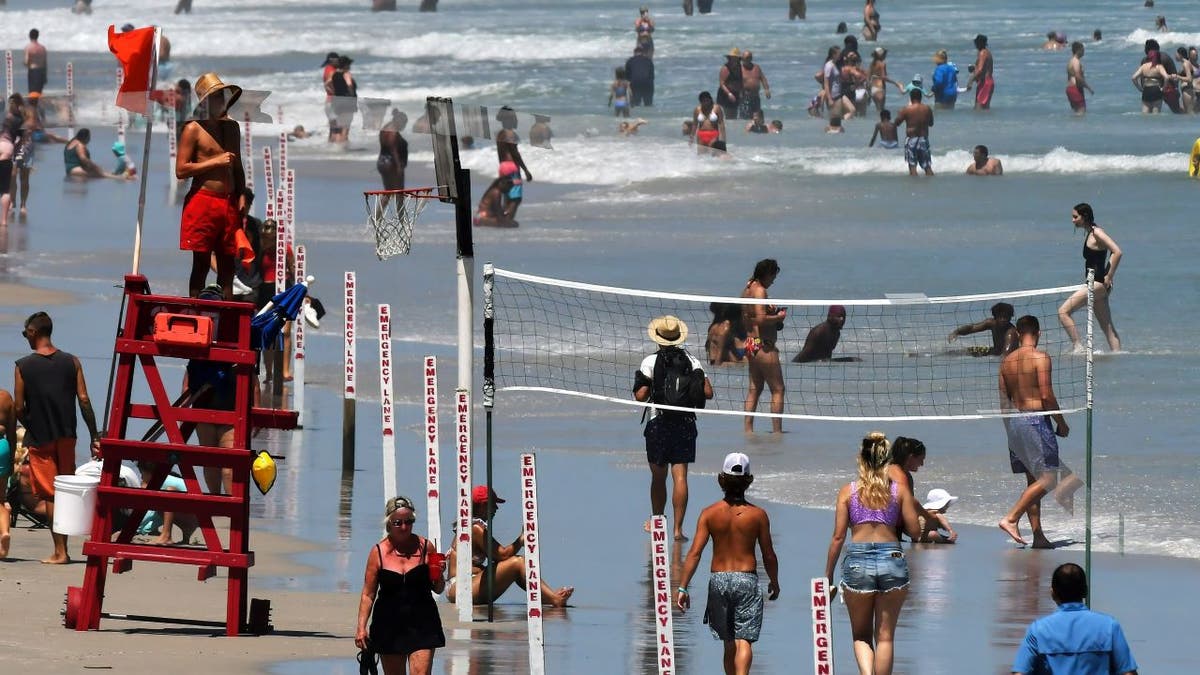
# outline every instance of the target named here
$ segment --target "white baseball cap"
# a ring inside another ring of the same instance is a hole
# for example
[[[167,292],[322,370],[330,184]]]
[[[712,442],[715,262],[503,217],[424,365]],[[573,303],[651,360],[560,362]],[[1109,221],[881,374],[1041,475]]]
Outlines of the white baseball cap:
[[[731,452],[725,457],[723,465],[723,473],[730,475],[742,475],[744,476],[751,475],[750,462],[748,456],[743,453],[737,452]]]
[[[934,488],[929,491],[925,502],[922,507],[928,510],[939,510],[947,508],[958,500],[958,497],[952,495],[945,490],[940,488]]]

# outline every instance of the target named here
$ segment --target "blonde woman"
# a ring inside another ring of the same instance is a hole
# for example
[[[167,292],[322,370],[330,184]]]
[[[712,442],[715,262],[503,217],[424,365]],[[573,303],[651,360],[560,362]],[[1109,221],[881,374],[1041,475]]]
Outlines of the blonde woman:
[[[899,525],[915,540],[920,534],[914,499],[910,490],[889,478],[889,465],[892,460],[891,446],[883,432],[872,432],[863,439],[857,460],[858,478],[842,487],[837,497],[834,529],[827,557],[826,576],[834,595],[838,589],[833,584],[834,571],[845,544],[846,532],[850,531],[851,539],[843,564],[841,584],[852,628],[853,648],[860,673],[892,674],[894,636],[899,614],[907,596],[909,581],[908,567],[898,536]]]

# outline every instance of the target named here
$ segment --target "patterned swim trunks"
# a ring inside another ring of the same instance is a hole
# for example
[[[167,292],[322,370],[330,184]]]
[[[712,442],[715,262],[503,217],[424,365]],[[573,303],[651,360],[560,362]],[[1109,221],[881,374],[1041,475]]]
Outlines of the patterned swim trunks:
[[[716,639],[726,641],[738,639],[754,642],[758,640],[761,629],[763,616],[763,599],[757,575],[750,572],[715,572],[710,575],[707,604],[704,619]]]

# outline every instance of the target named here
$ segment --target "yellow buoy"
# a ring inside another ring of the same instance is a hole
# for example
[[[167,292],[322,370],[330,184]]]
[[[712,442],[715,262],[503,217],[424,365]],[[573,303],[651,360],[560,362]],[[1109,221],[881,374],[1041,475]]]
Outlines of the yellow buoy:
[[[1198,138],[1193,145],[1190,153],[1189,172],[1189,176],[1196,177],[1200,174],[1200,138]]]
[[[272,487],[275,482],[277,475],[277,470],[276,463],[267,451],[264,450],[259,452],[252,465],[252,476],[255,483],[261,493],[265,495]]]

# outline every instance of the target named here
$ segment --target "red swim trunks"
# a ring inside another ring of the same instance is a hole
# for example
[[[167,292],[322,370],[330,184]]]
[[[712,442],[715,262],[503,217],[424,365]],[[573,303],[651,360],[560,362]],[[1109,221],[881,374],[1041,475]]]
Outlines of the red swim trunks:
[[[237,250],[236,233],[242,225],[236,196],[220,194],[203,188],[189,194],[185,201],[180,226],[180,249],[198,252],[214,252],[226,255],[235,255]]]
[[[994,90],[994,81],[992,77],[986,77],[979,85],[976,91],[976,103],[981,107],[989,107]]]
[[[696,134],[698,143],[705,146],[711,146],[714,142],[718,140],[720,134],[718,130],[702,130],[697,130]]]
[[[1073,85],[1068,85],[1065,91],[1072,110],[1078,112],[1086,109],[1086,103],[1083,91]]]
[[[55,495],[54,479],[59,475],[73,475],[75,468],[75,458],[76,438],[61,438],[35,447],[28,447],[28,459],[30,467],[32,492],[37,496],[46,499],[53,499]]]

